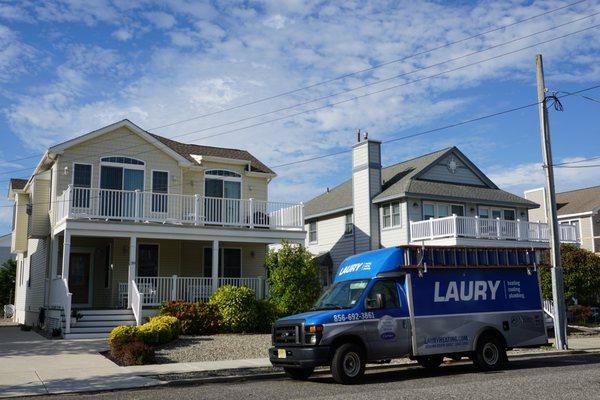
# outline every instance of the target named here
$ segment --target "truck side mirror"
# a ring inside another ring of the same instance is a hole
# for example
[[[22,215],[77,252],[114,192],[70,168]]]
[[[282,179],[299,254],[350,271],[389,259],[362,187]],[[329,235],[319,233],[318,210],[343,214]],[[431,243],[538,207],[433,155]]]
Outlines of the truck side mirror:
[[[385,304],[385,298],[383,294],[379,293],[375,294],[375,298],[367,299],[366,306],[367,309],[380,309],[384,308]]]

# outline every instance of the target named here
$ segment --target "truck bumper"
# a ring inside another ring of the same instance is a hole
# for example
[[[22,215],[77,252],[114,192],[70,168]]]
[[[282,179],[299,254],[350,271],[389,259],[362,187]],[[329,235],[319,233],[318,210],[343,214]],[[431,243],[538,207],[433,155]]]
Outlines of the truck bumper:
[[[278,352],[279,349],[283,349],[284,347],[273,347],[269,349],[269,355],[270,361],[274,366],[283,367],[313,367],[325,365],[328,365],[330,360],[330,346],[316,346],[312,347],[285,347],[286,352],[286,358],[280,358]]]

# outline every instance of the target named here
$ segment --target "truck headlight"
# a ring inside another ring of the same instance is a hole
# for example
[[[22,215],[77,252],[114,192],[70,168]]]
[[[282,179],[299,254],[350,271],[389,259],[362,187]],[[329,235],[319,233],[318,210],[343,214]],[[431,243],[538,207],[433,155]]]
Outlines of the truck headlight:
[[[305,327],[305,338],[304,340],[305,344],[316,345],[318,344],[320,340],[322,335],[323,327],[322,325],[309,325]]]

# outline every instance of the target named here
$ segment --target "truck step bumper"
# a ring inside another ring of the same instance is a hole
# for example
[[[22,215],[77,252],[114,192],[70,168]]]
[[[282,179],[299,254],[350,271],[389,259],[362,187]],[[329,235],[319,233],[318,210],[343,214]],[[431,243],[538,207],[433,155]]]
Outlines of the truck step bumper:
[[[330,346],[298,347],[283,347],[273,347],[269,349],[269,355],[270,361],[274,366],[283,367],[313,367],[325,365],[328,365],[330,360]],[[279,358],[279,349],[285,349],[286,353],[286,358]]]

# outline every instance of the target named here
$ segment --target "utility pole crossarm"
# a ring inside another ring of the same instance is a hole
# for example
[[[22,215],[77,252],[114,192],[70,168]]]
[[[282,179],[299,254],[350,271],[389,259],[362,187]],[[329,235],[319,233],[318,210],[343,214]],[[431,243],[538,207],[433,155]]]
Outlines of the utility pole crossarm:
[[[540,123],[541,143],[543,159],[543,166],[546,180],[545,185],[547,220],[550,236],[551,256],[552,290],[554,306],[554,312],[553,319],[554,323],[555,343],[556,348],[560,350],[567,350],[566,309],[564,295],[564,289],[563,270],[561,265],[559,227],[557,217],[556,199],[552,156],[551,149],[550,132],[546,102],[546,95],[543,66],[542,54],[536,55],[537,85],[537,94]]]

